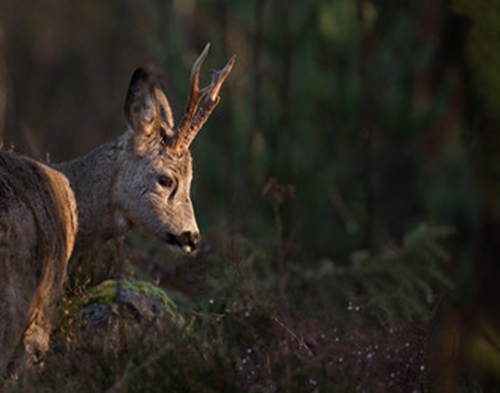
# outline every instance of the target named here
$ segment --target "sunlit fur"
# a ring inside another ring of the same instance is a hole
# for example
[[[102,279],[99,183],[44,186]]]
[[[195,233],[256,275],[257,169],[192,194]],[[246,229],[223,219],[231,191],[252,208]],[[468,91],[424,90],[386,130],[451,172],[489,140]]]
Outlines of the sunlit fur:
[[[44,165],[26,158],[0,151],[0,376],[8,370],[13,372],[19,364],[31,364],[37,360],[39,354],[47,349],[51,326],[51,315],[55,302],[61,291],[66,272],[67,261],[72,251],[77,227],[77,216],[75,199],[67,179],[60,173]],[[19,362],[9,364],[15,352]]]

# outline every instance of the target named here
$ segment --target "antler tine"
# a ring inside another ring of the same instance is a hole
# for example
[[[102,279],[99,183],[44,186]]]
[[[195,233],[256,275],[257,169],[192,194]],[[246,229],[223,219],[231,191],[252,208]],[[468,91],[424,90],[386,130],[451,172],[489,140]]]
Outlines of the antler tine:
[[[204,49],[193,65],[191,71],[190,79],[191,81],[191,87],[192,89],[195,85],[197,89],[198,88],[199,76],[201,69],[208,54],[210,47],[210,43],[207,43]]]
[[[208,90],[208,94],[204,101],[202,106],[191,123],[189,130],[189,135],[187,135],[187,143],[186,148],[188,147],[201,128],[220,101],[219,92],[223,83],[231,71],[236,60],[236,55],[233,55],[224,68],[218,71],[212,71],[212,80],[210,85],[206,89]]]
[[[192,67],[190,95],[186,111],[178,127],[175,143],[171,148],[175,153],[179,153],[187,149],[220,100],[219,93],[223,83],[233,68],[236,58],[234,54],[224,68],[218,71],[212,71],[212,79],[210,84],[204,88],[200,90],[198,86],[199,75],[201,67],[208,53],[209,45],[208,43],[204,50]],[[207,95],[199,111],[196,114],[196,109],[204,95]]]
[[[233,67],[236,60],[236,55],[233,54],[229,61],[224,68],[218,71],[212,71],[212,79],[211,83],[207,88],[213,87],[212,88],[206,100],[210,101],[214,101],[219,99],[218,94],[223,83],[231,71]]]
[[[185,128],[187,128],[194,118],[195,112],[204,95],[206,94],[206,88],[201,90],[199,88],[199,77],[201,69],[208,54],[210,47],[210,43],[207,43],[204,49],[193,65],[191,70],[190,79],[190,89],[185,111],[181,120],[177,128],[177,132],[178,134],[182,133]]]

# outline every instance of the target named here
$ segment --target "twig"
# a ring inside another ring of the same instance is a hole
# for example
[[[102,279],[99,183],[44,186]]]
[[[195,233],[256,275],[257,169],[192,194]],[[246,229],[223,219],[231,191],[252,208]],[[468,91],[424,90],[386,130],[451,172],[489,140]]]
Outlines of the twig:
[[[296,340],[298,341],[300,348],[305,348],[311,357],[315,354],[312,351],[304,341],[303,338],[301,338],[296,334],[288,327],[281,321],[275,316],[272,316],[272,319],[288,332],[290,336],[291,336]]]

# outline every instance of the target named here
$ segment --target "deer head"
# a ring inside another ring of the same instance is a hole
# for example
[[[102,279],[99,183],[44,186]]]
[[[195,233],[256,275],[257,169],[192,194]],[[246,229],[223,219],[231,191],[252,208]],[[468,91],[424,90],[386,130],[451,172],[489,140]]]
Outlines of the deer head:
[[[172,112],[167,99],[160,87],[157,73],[149,69],[139,68],[132,75],[125,104],[125,115],[129,124],[127,153],[129,157],[122,161],[115,178],[114,200],[123,217],[127,220],[166,242],[179,246],[188,253],[196,250],[200,240],[200,236],[193,209],[190,193],[192,177],[192,161],[189,147],[196,135],[220,100],[218,94],[223,83],[233,67],[235,60],[234,55],[221,71],[213,71],[211,83],[201,90],[198,85],[200,71],[209,49],[209,43],[191,68],[190,91],[185,112],[178,125],[174,126]],[[203,103],[197,108],[204,97]]]

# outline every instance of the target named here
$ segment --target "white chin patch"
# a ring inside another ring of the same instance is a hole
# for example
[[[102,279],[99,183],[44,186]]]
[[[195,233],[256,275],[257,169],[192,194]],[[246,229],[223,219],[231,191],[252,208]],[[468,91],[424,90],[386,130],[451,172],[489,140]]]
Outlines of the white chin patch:
[[[189,245],[184,245],[180,248],[182,248],[182,250],[188,254],[191,254],[193,252],[193,248]]]

